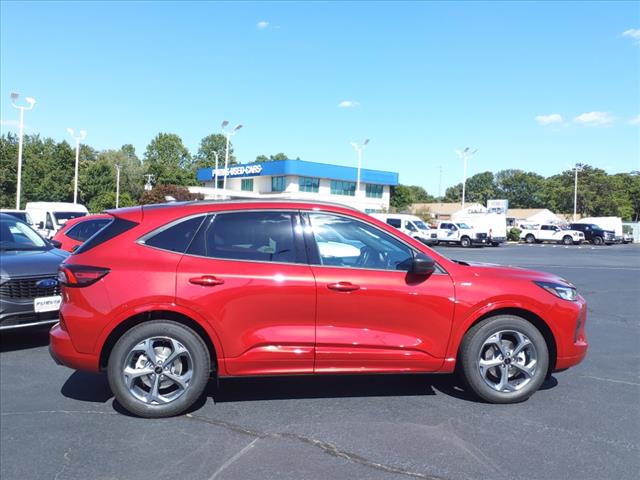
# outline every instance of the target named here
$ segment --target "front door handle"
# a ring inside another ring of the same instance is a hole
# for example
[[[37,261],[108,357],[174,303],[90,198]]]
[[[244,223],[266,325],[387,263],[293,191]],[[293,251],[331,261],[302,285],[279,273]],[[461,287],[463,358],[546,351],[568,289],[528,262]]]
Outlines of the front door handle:
[[[339,282],[335,283],[331,283],[327,285],[327,288],[334,290],[343,292],[347,292],[354,291],[360,289],[360,286],[353,284],[349,282]]]
[[[214,286],[224,284],[224,280],[216,278],[215,276],[209,275],[203,275],[203,276],[191,278],[189,280],[190,283],[198,285],[207,286]]]

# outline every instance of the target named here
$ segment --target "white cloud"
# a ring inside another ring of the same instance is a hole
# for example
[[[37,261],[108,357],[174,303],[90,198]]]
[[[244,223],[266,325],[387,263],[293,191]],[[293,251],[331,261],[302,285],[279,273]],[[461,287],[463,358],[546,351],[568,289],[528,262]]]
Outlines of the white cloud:
[[[539,115],[535,117],[536,122],[541,125],[545,126],[550,124],[562,122],[562,117],[560,114],[554,113],[556,114],[543,115]]]
[[[640,40],[640,29],[628,29],[622,33],[622,36],[632,38],[636,40]]]
[[[640,115],[637,115],[629,120],[629,124],[634,125],[640,125]]]
[[[613,121],[613,117],[607,112],[595,112],[587,112],[580,115],[575,118],[575,122],[585,125],[593,126],[597,126],[611,124]]]
[[[359,102],[352,100],[343,100],[345,101],[341,101],[338,105],[339,108],[354,108],[359,106],[360,104]]]
[[[264,29],[268,28],[270,22],[262,20],[257,23],[257,28],[260,29]]]

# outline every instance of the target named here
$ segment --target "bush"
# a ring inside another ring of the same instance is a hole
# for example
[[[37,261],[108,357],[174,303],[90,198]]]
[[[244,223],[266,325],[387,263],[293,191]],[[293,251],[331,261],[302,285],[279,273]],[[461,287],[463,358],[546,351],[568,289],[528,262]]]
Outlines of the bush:
[[[519,241],[520,239],[521,229],[517,228],[518,227],[513,227],[508,231],[507,235],[507,239],[510,241]]]

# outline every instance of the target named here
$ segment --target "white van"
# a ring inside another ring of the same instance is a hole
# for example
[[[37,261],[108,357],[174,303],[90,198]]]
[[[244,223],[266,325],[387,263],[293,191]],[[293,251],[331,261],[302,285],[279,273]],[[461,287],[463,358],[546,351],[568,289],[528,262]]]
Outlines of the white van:
[[[502,213],[497,213],[491,212],[489,213],[473,213],[457,215],[457,214],[452,215],[453,222],[462,222],[470,226],[475,230],[479,232],[487,232],[487,244],[496,247],[507,241],[506,215]]]
[[[431,230],[429,226],[425,224],[423,220],[416,216],[407,214],[392,214],[372,213],[371,216],[388,224],[396,228],[406,234],[426,244],[430,244],[435,242],[435,239],[432,239]]]
[[[68,220],[79,217],[88,215],[89,212],[85,206],[78,204],[63,202],[28,202],[26,205],[26,211],[32,219],[34,228],[45,238],[51,238]]]

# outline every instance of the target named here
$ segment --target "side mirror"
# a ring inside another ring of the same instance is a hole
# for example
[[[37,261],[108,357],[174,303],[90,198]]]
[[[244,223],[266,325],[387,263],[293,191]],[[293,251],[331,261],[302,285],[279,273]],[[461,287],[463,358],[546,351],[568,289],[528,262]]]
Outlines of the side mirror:
[[[80,246],[81,245],[74,245],[71,250],[72,253],[76,251]]]
[[[36,224],[37,228],[42,230],[43,228],[44,230],[44,221],[41,221]]]
[[[60,241],[51,239],[50,242],[55,248],[59,248],[63,245],[62,244]]]
[[[414,258],[409,273],[415,275],[424,276],[428,276],[432,274],[435,270],[435,264],[434,260],[426,255],[421,253],[417,253]]]

